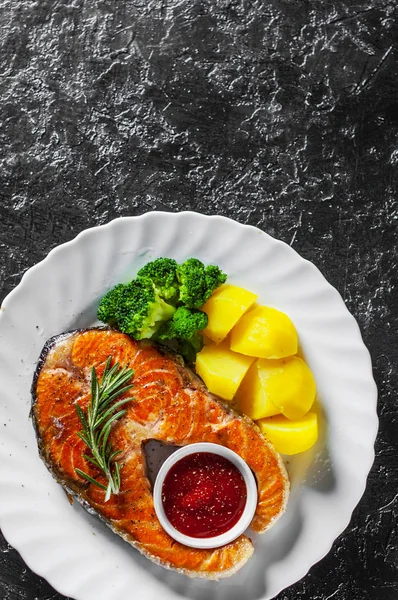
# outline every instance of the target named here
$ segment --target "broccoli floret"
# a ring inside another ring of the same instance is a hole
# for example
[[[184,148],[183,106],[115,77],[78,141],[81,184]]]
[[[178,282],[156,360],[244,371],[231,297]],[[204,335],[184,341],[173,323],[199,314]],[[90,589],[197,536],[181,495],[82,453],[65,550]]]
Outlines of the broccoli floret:
[[[203,337],[200,332],[196,332],[189,340],[181,340],[177,345],[176,351],[180,354],[185,358],[187,362],[191,363],[195,363],[196,359],[196,354],[202,349],[203,345]]]
[[[173,339],[175,338],[189,341],[197,331],[203,330],[207,326],[208,320],[206,313],[198,310],[190,309],[183,307],[178,307],[172,318],[172,319],[162,325],[158,332],[157,338],[161,341]]]
[[[118,290],[113,289],[102,300],[100,306],[104,303],[104,308],[110,307],[107,313],[105,310],[99,310],[98,316],[102,321],[104,316],[112,316],[112,324],[115,323],[122,332],[129,334],[136,339],[150,338],[158,330],[162,323],[171,319],[176,309],[167,303],[157,295],[150,280],[143,277],[140,277],[125,285],[117,286]]]
[[[195,258],[190,258],[177,267],[177,278],[180,284],[179,295],[179,302],[189,308],[201,308],[211,295],[215,289],[225,282],[227,277],[217,266],[211,265],[205,268],[204,264],[199,260]]]
[[[205,302],[209,299],[215,289],[216,289],[226,281],[227,275],[221,271],[219,267],[215,265],[209,265],[205,270],[206,287]]]
[[[207,314],[201,311],[184,307],[179,307],[174,314],[172,319],[161,326],[156,336],[156,340],[168,343],[167,345],[180,354],[189,362],[193,363],[196,357],[196,353],[202,349],[203,343],[202,336],[200,332],[207,326],[208,320]]]
[[[110,324],[116,324],[116,311],[118,303],[119,298],[122,290],[125,286],[122,284],[118,284],[107,293],[101,300],[98,308],[97,315],[98,319],[103,322]]]
[[[167,301],[172,301],[177,298],[179,284],[176,276],[177,264],[175,260],[168,258],[159,258],[146,264],[138,273],[138,277],[147,277],[152,281],[156,292],[160,297]]]
[[[204,266],[202,262],[195,258],[188,259],[177,268],[177,277],[180,284],[179,297],[179,301],[186,306],[192,308],[199,308],[204,304],[203,300],[205,292],[205,285]]]

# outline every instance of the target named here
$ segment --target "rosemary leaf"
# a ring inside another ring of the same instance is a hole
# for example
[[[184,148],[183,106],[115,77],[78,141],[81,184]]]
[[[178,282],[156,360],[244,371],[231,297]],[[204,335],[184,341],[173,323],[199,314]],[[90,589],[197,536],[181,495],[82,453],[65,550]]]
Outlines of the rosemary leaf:
[[[77,468],[75,468],[75,470],[80,476],[84,478],[88,481],[94,484],[102,489],[106,490],[108,488],[84,472]]]
[[[131,398],[127,398],[119,401],[114,404],[108,409],[107,408],[108,404],[103,408],[107,409],[104,413],[104,414],[99,417],[94,425],[97,427],[107,420],[109,416],[111,416],[112,412],[118,408],[131,400]]]

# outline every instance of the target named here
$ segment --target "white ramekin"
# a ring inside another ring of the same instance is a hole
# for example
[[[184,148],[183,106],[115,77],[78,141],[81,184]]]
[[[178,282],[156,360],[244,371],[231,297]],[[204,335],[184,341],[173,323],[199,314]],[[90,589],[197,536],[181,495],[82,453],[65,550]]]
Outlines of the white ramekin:
[[[153,494],[155,511],[160,522],[167,533],[177,541],[188,546],[198,548],[215,548],[227,544],[235,539],[247,529],[251,522],[256,509],[258,496],[256,480],[252,472],[244,460],[237,454],[231,450],[223,446],[216,444],[203,442],[185,446],[177,450],[165,460],[156,477]],[[168,472],[172,466],[184,457],[197,452],[206,452],[216,454],[230,460],[240,471],[244,479],[247,490],[247,498],[244,510],[238,522],[228,531],[220,535],[208,538],[194,538],[181,533],[170,523],[165,513],[162,501],[162,489],[164,480]]]

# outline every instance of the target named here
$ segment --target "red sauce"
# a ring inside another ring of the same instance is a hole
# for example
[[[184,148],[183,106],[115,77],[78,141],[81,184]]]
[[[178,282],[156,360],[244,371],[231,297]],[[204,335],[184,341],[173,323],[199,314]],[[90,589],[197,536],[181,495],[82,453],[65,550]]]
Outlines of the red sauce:
[[[193,538],[205,538],[219,535],[229,530],[237,523],[243,512],[246,502],[247,492],[245,483],[242,475],[236,466],[229,460],[216,454],[207,452],[198,452],[184,457],[171,467],[165,478],[162,489],[162,501],[166,515],[172,525],[180,532]]]

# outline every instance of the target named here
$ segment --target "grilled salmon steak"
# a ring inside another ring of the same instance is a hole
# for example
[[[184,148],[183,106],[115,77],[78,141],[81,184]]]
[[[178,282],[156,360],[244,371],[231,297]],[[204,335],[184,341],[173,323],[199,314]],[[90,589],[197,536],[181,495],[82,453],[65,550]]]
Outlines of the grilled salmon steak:
[[[244,565],[253,552],[253,543],[244,534],[227,545],[213,549],[194,549],[176,542],[164,531],[155,514],[151,486],[147,476],[144,443],[150,440],[158,440],[167,444],[182,445],[199,442],[210,442],[223,445],[237,452],[248,464],[256,476],[258,487],[258,505],[250,528],[260,533],[270,527],[284,511],[288,493],[288,481],[282,461],[271,445],[264,439],[252,421],[240,416],[209,393],[200,380],[176,357],[166,354],[148,342],[136,342],[126,335],[111,329],[97,328],[63,334],[48,341],[42,352],[32,386],[33,403],[32,412],[41,456],[52,473],[68,492],[86,507],[90,507],[118,534],[148,557],[164,567],[176,569],[190,576],[217,579],[231,575]],[[126,414],[113,425],[109,438],[112,448],[123,451],[116,457],[120,467],[120,491],[105,502],[104,491],[77,474],[76,467],[105,484],[100,471],[83,457],[88,448],[76,433],[82,428],[74,405],[78,404],[85,412],[90,398],[91,367],[95,368],[100,380],[108,358],[134,370],[133,385],[122,397],[131,397],[131,401],[125,404]]]

